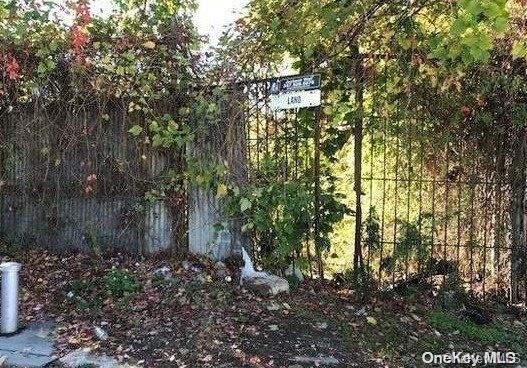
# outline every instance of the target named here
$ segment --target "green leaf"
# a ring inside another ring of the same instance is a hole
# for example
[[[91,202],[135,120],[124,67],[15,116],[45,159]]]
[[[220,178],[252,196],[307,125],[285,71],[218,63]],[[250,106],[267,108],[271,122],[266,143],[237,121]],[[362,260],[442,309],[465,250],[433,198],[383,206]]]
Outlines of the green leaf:
[[[514,44],[512,48],[512,52],[511,52],[514,59],[523,58],[527,58],[527,39],[525,40],[520,40],[515,43]]]
[[[504,17],[500,17],[494,20],[494,29],[499,33],[503,33],[507,32],[509,27],[508,20],[508,19]]]
[[[165,147],[166,149],[166,142],[160,134],[156,134],[153,136],[152,143],[152,144],[154,148]]]
[[[246,232],[254,228],[254,223],[250,222],[246,223],[246,224],[242,226],[241,230],[242,232]]]
[[[132,134],[132,135],[137,137],[138,136],[143,132],[143,128],[142,127],[138,125],[134,125],[133,127],[128,130],[128,132]]]
[[[157,121],[153,120],[149,125],[149,128],[150,132],[154,132],[155,133],[160,131],[160,127]]]
[[[280,24],[280,20],[277,18],[273,18],[273,19],[270,24],[271,29],[273,30],[277,30],[279,28]]]
[[[48,71],[50,71],[54,69],[56,65],[56,63],[51,59],[47,59],[46,62],[46,66]]]
[[[252,204],[250,200],[244,197],[243,196],[240,200],[240,209],[243,213],[252,207]]]
[[[46,63],[44,62],[39,62],[37,69],[37,73],[41,75],[46,73],[47,71]]]

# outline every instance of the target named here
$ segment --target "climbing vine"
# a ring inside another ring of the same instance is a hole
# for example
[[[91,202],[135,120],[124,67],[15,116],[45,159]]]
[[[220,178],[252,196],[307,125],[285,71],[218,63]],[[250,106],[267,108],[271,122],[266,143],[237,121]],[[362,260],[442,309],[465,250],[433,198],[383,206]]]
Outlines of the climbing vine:
[[[81,0],[75,2],[1,1],[0,6],[0,59],[3,63],[0,91],[2,111],[10,110],[21,103],[37,103],[42,105],[58,102],[63,104],[96,99],[101,107],[111,99],[120,99],[126,102],[128,112],[140,112],[144,118],[144,124],[135,125],[129,130],[132,134],[157,148],[182,147],[190,133],[187,125],[189,94],[195,82],[193,78],[198,66],[197,52],[198,40],[189,18],[194,5],[193,1],[117,2],[113,14],[105,16],[92,16],[88,1]],[[174,96],[180,107],[175,113],[159,115],[154,107],[160,101]]]

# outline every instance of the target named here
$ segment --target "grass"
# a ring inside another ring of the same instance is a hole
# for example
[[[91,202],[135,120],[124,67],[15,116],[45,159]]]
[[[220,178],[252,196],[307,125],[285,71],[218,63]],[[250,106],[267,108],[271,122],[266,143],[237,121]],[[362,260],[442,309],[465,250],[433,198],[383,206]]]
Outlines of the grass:
[[[448,342],[444,339],[440,337],[433,335],[426,335],[419,339],[417,343],[417,352],[430,352],[438,354],[444,353],[448,347]]]
[[[495,324],[487,325],[478,325],[471,321],[460,317],[450,312],[446,312],[438,310],[434,310],[429,313],[428,318],[429,324],[441,332],[450,333],[458,331],[461,336],[473,341],[477,341],[488,344],[495,344],[516,342],[526,338],[523,334],[518,331],[511,331]]]
[[[403,366],[421,366],[420,355],[425,351],[439,354],[444,353],[453,349],[457,351],[483,351],[490,345],[497,347],[505,351],[514,351],[523,356],[527,355],[527,348],[524,343],[527,339],[527,331],[523,331],[512,326],[507,327],[497,324],[481,326],[476,324],[453,313],[440,310],[422,310],[419,314],[425,317],[426,324],[416,322],[406,316],[408,320],[402,320],[399,314],[378,313],[370,314],[378,323],[372,324],[363,321],[356,329],[346,325],[340,327],[340,338],[344,345],[356,347],[370,351],[377,357],[386,362]],[[417,332],[414,336],[410,336],[411,331]],[[440,335],[432,330],[440,331]]]

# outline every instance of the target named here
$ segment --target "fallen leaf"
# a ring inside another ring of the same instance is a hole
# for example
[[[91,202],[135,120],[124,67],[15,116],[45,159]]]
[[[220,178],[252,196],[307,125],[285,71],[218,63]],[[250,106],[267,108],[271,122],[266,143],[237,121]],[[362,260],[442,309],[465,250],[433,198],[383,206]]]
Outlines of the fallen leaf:
[[[143,47],[147,49],[153,49],[157,46],[156,45],[153,41],[148,41],[144,43],[143,42]]]

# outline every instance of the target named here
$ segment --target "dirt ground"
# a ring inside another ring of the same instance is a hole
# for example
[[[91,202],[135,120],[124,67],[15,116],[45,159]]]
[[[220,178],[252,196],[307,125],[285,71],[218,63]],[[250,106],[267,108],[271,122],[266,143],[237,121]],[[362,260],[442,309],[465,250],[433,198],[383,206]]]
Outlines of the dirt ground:
[[[374,297],[367,305],[357,302],[352,291],[337,290],[329,284],[323,286],[313,281],[306,281],[289,294],[271,298],[260,297],[227,279],[228,270],[220,270],[212,263],[196,259],[182,263],[171,258],[140,261],[122,256],[105,259],[80,254],[60,255],[43,251],[5,252],[2,258],[21,262],[22,316],[24,323],[51,318],[56,322],[56,351],[60,355],[81,347],[116,357],[121,361],[144,367],[279,367],[294,368],[318,366],[345,367],[423,367],[421,356],[424,351],[443,353],[452,351],[477,352],[493,350],[518,352],[524,361],[527,357],[527,321],[522,311],[492,306],[492,323],[480,326],[454,311],[443,311],[431,294],[424,292],[404,298],[395,294]],[[107,339],[96,336],[95,327],[100,327],[107,335]]]

